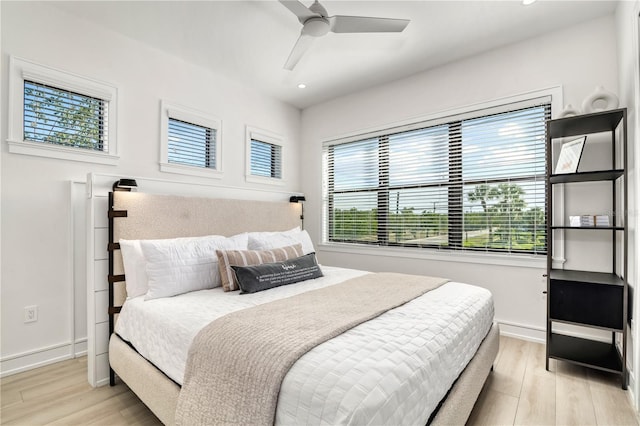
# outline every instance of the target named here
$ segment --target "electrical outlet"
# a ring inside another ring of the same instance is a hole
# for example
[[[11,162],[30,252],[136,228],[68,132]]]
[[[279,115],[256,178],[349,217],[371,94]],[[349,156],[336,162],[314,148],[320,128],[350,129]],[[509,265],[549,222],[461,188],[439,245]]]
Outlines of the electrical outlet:
[[[33,306],[28,306],[24,307],[24,323],[28,323],[37,321],[38,319],[38,309],[37,305],[31,305]]]

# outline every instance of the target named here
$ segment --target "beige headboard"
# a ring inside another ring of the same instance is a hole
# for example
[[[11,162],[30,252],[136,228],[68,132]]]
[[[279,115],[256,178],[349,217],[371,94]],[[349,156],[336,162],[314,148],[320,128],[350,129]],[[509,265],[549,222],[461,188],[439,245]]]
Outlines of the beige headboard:
[[[203,198],[161,195],[114,191],[113,206],[115,210],[127,210],[127,217],[114,220],[114,241],[121,239],[152,239],[210,235],[218,235],[231,236],[242,232],[257,231],[281,231],[300,226],[300,206],[294,203]]]
[[[295,203],[203,198],[116,191],[110,194],[110,204],[109,269],[109,311],[110,333],[113,332],[115,317],[126,297],[124,270],[118,242],[121,239],[156,239],[212,235],[231,236],[242,232],[259,231],[284,231],[300,225],[301,206]]]

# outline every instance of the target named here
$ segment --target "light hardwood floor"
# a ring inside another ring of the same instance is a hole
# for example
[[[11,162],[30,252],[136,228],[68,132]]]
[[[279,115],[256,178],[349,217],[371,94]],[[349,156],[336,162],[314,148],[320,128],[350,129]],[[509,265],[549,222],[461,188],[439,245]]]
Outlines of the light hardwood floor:
[[[620,389],[619,379],[612,375],[582,368],[565,363],[552,361],[550,373],[545,370],[543,345],[502,336],[500,350],[492,372],[469,419],[468,425],[638,425],[637,419],[628,401],[627,393]],[[8,377],[0,380],[1,394],[0,425],[33,425],[44,424],[67,425],[91,424],[108,425],[161,424],[158,420],[124,384],[93,389],[86,382],[86,358],[78,358]]]
[[[494,365],[494,370],[490,375],[468,421],[469,425],[638,425],[638,420],[630,404],[627,392],[622,390],[619,376],[550,359],[550,372],[545,369],[545,345],[502,336],[500,342],[500,350]]]

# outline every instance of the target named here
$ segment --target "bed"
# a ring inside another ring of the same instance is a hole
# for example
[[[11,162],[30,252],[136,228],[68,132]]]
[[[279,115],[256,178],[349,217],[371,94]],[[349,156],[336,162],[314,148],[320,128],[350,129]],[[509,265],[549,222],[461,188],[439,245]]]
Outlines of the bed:
[[[305,351],[287,370],[274,393],[276,402],[272,424],[464,424],[490,371],[498,349],[498,328],[493,322],[493,304],[490,292],[478,287],[456,282],[439,282],[434,288],[345,330]],[[126,298],[126,280],[119,241],[126,240],[150,240],[218,234],[230,237],[250,231],[269,241],[278,239],[262,230],[290,235],[300,223],[296,204],[204,199],[120,192],[110,194],[110,267],[112,330],[109,346],[109,360],[112,369],[165,424],[187,424],[208,422],[185,417],[180,411],[190,387],[184,386],[185,376],[192,377],[194,369],[189,348],[207,326],[231,317],[317,292],[331,293],[358,280],[381,280],[369,272],[320,265],[322,276],[254,293],[224,292],[220,286],[147,300],[143,297]],[[411,277],[394,275],[386,278],[402,284]],[[310,244],[301,240],[300,247]]]

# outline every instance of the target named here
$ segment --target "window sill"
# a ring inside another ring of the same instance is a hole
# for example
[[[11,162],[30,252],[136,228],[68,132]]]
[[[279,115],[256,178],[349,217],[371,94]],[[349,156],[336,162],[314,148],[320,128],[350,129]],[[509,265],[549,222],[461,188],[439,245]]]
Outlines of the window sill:
[[[102,152],[86,150],[79,148],[72,148],[43,143],[20,141],[7,140],[10,153],[50,158],[109,165],[117,165],[120,157]]]
[[[160,163],[160,171],[170,173],[186,175],[202,177],[214,179],[222,179],[223,173],[218,170],[189,166],[170,163]]]
[[[246,177],[246,181],[250,183],[255,183],[272,185],[277,186],[283,186],[284,184],[283,180],[278,178],[272,178],[256,176],[251,175],[247,175]]]
[[[546,269],[546,263],[547,259],[545,255],[530,255],[506,254],[479,252],[475,253],[471,252],[463,252],[443,250],[423,249],[418,249],[398,247],[383,247],[352,244],[330,243],[318,244],[317,246],[320,252],[329,252],[389,257],[400,257],[405,259],[428,260],[451,262],[468,263],[532,268],[539,269]],[[554,264],[558,262],[565,263],[560,260],[554,259]]]

